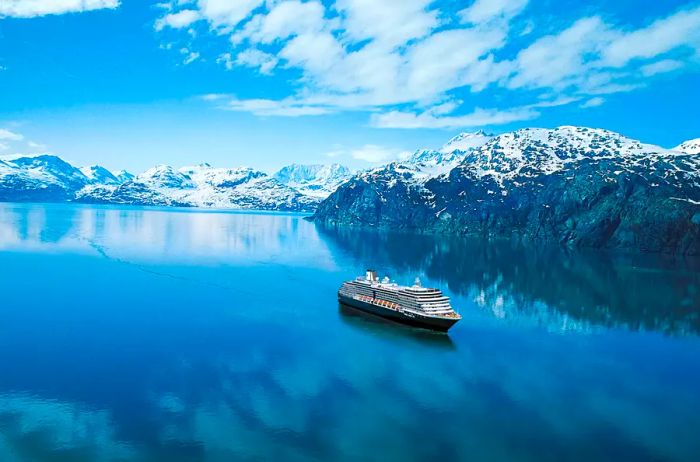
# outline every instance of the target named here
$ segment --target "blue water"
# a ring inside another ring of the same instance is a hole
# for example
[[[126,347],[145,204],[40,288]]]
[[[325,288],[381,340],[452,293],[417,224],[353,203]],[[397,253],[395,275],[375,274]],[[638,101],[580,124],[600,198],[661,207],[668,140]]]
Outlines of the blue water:
[[[111,207],[0,204],[0,461],[170,461],[307,460],[417,461],[428,460],[515,461],[607,460],[697,461],[700,454],[700,262],[692,260],[573,252],[453,238],[320,229],[296,215],[224,213]],[[369,265],[405,284],[420,276],[424,284],[443,288],[464,318],[445,336],[393,324],[338,307],[335,294],[341,282],[363,272]]]

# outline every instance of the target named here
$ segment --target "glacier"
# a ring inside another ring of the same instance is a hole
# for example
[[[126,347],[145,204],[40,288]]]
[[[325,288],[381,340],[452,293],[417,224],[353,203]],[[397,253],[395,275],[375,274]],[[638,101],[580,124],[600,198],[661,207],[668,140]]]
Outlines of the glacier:
[[[176,169],[166,165],[158,165],[137,175],[124,171],[112,172],[98,165],[76,167],[56,156],[47,154],[30,156],[6,156],[0,159],[0,201],[78,202],[83,203],[195,207],[310,212],[341,183],[351,175],[350,170],[337,164],[329,166],[305,166],[296,164],[284,168],[273,175],[247,167],[229,168],[218,168],[203,164]]]

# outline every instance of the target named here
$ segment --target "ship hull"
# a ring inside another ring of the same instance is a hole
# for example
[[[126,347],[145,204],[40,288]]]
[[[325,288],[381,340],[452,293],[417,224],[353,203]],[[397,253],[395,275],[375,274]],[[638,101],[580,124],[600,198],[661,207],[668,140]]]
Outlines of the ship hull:
[[[452,319],[430,317],[417,315],[411,316],[391,309],[385,308],[366,302],[342,295],[338,293],[338,299],[341,304],[393,321],[408,325],[442,332],[446,332],[459,320],[458,318]]]

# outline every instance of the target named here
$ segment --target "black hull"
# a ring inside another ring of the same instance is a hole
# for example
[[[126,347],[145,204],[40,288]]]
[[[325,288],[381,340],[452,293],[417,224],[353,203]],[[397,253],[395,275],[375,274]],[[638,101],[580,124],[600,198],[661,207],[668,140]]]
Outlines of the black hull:
[[[416,327],[434,330],[442,332],[447,332],[459,319],[436,318],[425,316],[416,315],[412,317],[400,312],[378,306],[339,294],[338,299],[341,304],[372,314],[376,315],[389,320]]]

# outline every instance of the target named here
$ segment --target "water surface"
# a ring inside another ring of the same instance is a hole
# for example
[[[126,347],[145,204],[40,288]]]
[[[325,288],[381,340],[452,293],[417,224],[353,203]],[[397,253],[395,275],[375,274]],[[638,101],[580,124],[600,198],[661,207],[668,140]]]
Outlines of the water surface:
[[[296,215],[224,213],[175,210],[54,205],[0,205],[0,461],[62,461],[401,460],[551,461],[570,460],[696,461],[700,447],[700,262],[655,256],[619,256],[438,237],[322,229]],[[341,282],[363,272],[368,265],[404,284],[420,276],[424,284],[443,288],[464,318],[447,336],[399,326],[337,306],[336,292]]]

